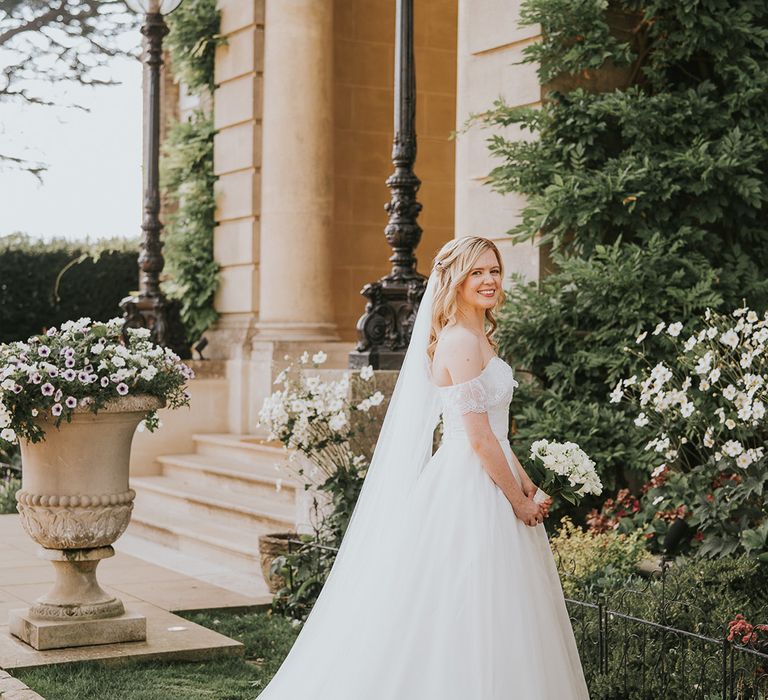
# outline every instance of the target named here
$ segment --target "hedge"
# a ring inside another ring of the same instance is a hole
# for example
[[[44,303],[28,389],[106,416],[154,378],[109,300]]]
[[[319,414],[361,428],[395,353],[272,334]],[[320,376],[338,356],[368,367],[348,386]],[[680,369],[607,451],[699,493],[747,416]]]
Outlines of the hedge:
[[[119,301],[138,287],[138,242],[115,239],[91,243],[80,241],[73,242],[57,239],[50,242],[37,241],[23,234],[0,237],[0,343],[23,339],[68,320],[87,316],[97,320],[105,320],[122,314]]]

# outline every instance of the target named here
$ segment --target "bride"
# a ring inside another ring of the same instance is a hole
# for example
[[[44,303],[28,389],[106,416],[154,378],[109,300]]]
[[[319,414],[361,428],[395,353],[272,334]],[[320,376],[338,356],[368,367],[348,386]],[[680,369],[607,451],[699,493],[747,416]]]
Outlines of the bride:
[[[508,442],[508,409],[516,383],[512,368],[494,352],[495,311],[503,301],[501,256],[493,242],[476,236],[451,240],[438,253],[416,318],[408,350],[360,496],[332,571],[294,646],[259,700],[584,700],[588,693],[555,565],[542,523],[551,502],[535,503],[536,488],[513,453]],[[440,447],[432,454],[434,430],[442,413],[443,435]]]

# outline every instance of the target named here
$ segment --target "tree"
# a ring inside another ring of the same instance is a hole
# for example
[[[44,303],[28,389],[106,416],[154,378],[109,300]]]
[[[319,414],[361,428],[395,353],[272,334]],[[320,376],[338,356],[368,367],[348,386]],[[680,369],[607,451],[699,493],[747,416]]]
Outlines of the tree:
[[[27,104],[50,105],[55,104],[40,86],[64,83],[95,86],[115,84],[108,73],[108,61],[115,56],[133,56],[133,52],[120,46],[119,37],[137,24],[137,17],[127,10],[123,0],[0,0],[0,101],[14,101]],[[40,177],[45,168],[45,164],[32,162],[4,148],[0,153],[0,164],[19,168]],[[68,106],[83,109],[81,105],[71,104]]]

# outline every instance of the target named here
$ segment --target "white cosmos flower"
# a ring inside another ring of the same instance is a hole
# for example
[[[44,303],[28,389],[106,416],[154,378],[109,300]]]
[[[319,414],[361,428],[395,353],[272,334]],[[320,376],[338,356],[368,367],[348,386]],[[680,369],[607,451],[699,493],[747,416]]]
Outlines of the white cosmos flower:
[[[16,440],[16,434],[14,430],[10,428],[5,428],[0,431],[0,439],[13,444]]]
[[[713,327],[711,327],[705,331],[705,334],[708,339],[713,339],[717,334],[717,329]]]
[[[752,310],[750,310],[747,315],[747,321],[752,324],[757,323],[758,319],[758,317],[756,313]]]
[[[739,338],[737,333],[732,329],[730,329],[724,333],[720,337],[720,342],[734,349],[738,346],[739,342]]]
[[[735,387],[731,383],[723,390],[722,394],[725,399],[732,401],[736,397],[737,391]]]
[[[733,430],[736,426],[736,424],[734,420],[730,418],[729,418],[725,420],[725,427],[730,430]]]
[[[680,410],[682,416],[686,418],[691,416],[695,409],[694,405],[690,402],[685,402],[687,403],[682,404]]]
[[[667,329],[667,333],[671,336],[674,337],[678,337],[683,328],[683,324],[680,322],[676,322],[669,325]]]
[[[381,404],[384,400],[384,396],[382,392],[377,391],[370,397],[370,401],[373,406],[377,406]]]
[[[374,376],[374,370],[371,365],[367,365],[360,369],[360,377],[366,381],[370,379]]]
[[[639,427],[648,426],[649,420],[645,413],[641,412],[634,420],[634,424]]]
[[[717,382],[720,377],[722,371],[718,368],[713,368],[709,374],[709,381],[715,383],[713,382]]]
[[[689,352],[694,348],[697,343],[697,339],[695,335],[691,335],[687,340],[684,345],[684,351]]]
[[[636,344],[640,344],[647,336],[647,331],[645,331],[638,335],[636,339]]]
[[[623,397],[622,385],[622,381],[620,380],[614,389],[611,393],[609,399],[610,403],[619,403]]]
[[[662,321],[655,328],[652,334],[657,335],[663,331],[666,325],[666,323]]]
[[[745,470],[752,462],[752,460],[749,453],[742,453],[736,457],[735,461],[737,466]]]
[[[714,431],[712,427],[709,427],[705,432],[703,439],[703,443],[705,447],[710,448],[714,447],[714,442],[713,435]]]
[[[736,457],[744,451],[744,449],[741,443],[735,440],[728,440],[723,446],[723,452],[728,456],[732,457]]]

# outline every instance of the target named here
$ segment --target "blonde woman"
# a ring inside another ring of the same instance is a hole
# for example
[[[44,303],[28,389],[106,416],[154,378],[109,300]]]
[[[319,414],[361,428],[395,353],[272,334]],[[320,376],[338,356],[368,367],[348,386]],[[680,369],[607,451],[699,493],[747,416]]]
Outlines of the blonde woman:
[[[535,502],[536,488],[511,450],[507,437],[509,406],[516,383],[512,368],[497,355],[492,335],[496,325],[493,313],[503,301],[501,256],[493,242],[476,236],[452,240],[438,252],[414,325],[411,341],[353,517],[330,575],[290,654],[260,700],[586,700],[588,693],[556,569],[543,525],[550,501]],[[432,454],[433,433],[441,414],[445,430],[440,448]]]

